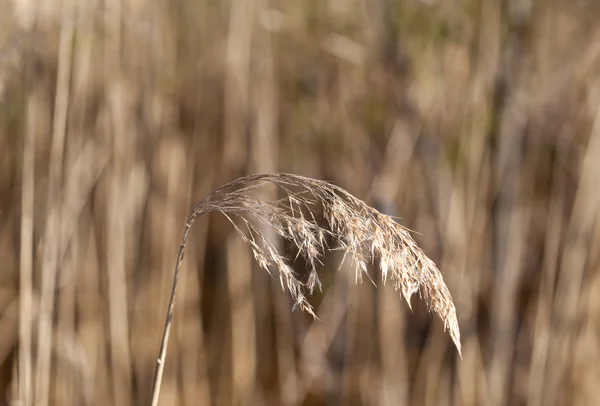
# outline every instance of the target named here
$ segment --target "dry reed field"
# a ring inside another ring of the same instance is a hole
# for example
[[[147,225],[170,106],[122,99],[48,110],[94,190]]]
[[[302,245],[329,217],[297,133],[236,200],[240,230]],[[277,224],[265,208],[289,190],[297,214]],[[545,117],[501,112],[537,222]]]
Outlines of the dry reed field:
[[[352,405],[411,406],[506,405],[600,405],[600,25],[600,4],[584,0],[384,0],[74,1],[0,0],[0,406],[151,405],[165,318],[169,313],[170,336],[161,374],[159,405]],[[179,287],[172,311],[167,313],[176,262]],[[180,243],[185,231],[185,259]]]

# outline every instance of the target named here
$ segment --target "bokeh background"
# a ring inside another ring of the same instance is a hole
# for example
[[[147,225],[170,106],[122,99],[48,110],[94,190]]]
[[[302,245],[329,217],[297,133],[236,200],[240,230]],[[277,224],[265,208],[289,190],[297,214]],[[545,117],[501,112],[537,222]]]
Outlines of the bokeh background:
[[[277,279],[256,268],[248,248],[220,215],[205,216],[194,226],[177,303],[161,396],[161,405],[600,405],[600,25],[600,2],[581,0],[270,0],[64,0],[60,1],[0,0],[0,405],[147,405],[180,236],[188,210],[212,189],[243,174],[282,171],[331,180],[416,232],[414,237],[440,268],[456,303],[462,335],[463,359],[459,358],[440,322],[414,297],[412,313],[391,286],[356,285],[351,271],[333,254],[323,266],[324,290],[312,297],[320,322],[296,310]]]

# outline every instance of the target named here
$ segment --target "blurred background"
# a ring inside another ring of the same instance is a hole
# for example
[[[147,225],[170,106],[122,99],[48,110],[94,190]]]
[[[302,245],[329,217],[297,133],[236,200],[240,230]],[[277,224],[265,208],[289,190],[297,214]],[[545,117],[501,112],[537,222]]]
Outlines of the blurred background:
[[[188,210],[212,189],[247,173],[284,171],[333,181],[414,231],[416,240],[439,266],[457,305],[463,344],[462,361],[437,317],[432,316],[417,296],[411,312],[391,286],[355,285],[353,273],[334,255],[325,259],[323,292],[312,297],[320,322],[296,310],[277,279],[258,269],[248,248],[221,215],[204,216],[193,228],[175,312],[160,405],[600,405],[600,26],[600,3],[587,0],[305,0],[157,0],[56,1],[0,0],[0,405],[148,405],[179,240]]]

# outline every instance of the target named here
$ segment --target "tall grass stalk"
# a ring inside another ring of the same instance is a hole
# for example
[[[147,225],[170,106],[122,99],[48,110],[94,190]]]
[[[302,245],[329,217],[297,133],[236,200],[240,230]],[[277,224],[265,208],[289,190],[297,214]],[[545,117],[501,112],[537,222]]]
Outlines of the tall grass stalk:
[[[240,178],[216,189],[203,199],[188,216],[179,248],[168,307],[152,389],[152,406],[157,406],[165,362],[180,272],[190,228],[201,215],[210,212],[220,212],[227,218],[250,248],[259,266],[268,272],[277,271],[282,288],[287,290],[298,307],[316,317],[314,310],[306,297],[317,288],[322,289],[317,269],[324,254],[332,250],[342,250],[353,262],[357,283],[368,274],[368,265],[378,260],[383,283],[390,277],[396,290],[400,291],[409,305],[413,294],[419,292],[429,307],[442,319],[460,355],[461,347],[459,330],[454,303],[441,274],[434,262],[425,255],[412,238],[408,230],[396,222],[392,217],[382,214],[342,188],[323,181],[291,174],[258,174]],[[292,242],[309,266],[307,277],[302,277],[293,270],[286,259],[251,220],[270,226],[281,237]],[[253,197],[253,192],[267,184],[273,184],[284,192],[284,197],[273,201],[260,200]],[[319,223],[316,216],[321,211],[325,223]]]

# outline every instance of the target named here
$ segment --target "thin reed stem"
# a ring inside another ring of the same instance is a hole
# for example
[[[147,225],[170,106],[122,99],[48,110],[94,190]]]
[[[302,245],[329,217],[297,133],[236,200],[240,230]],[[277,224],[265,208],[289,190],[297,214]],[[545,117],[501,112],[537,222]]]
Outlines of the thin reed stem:
[[[180,244],[178,254],[175,270],[173,278],[172,286],[164,328],[163,334],[160,345],[159,356],[157,360],[156,368],[153,380],[152,389],[152,397],[151,406],[158,406],[159,393],[166,360],[166,356],[171,327],[175,303],[175,299],[177,291],[178,283],[181,267],[185,253],[185,248],[187,241],[189,231],[194,221],[199,215],[195,216],[191,215],[187,219],[186,224]]]

